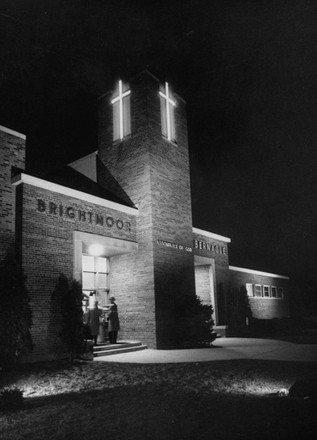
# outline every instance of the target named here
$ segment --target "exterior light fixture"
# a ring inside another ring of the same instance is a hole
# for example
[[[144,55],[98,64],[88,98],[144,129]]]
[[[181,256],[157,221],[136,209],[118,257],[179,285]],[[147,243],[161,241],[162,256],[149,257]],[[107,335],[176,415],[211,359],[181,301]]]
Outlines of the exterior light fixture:
[[[101,245],[97,244],[93,244],[89,246],[88,253],[93,256],[97,257],[102,255],[103,253],[103,247]]]

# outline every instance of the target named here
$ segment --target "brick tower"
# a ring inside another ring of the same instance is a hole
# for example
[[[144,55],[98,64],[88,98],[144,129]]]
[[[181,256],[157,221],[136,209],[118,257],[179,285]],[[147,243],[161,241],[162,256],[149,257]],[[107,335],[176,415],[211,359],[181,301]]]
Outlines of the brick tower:
[[[146,70],[126,83],[118,80],[115,90],[100,97],[99,130],[99,159],[105,165],[139,210],[137,229],[138,252],[117,264],[114,258],[112,265],[112,291],[124,306],[124,321],[129,333],[144,340],[154,348],[164,348],[174,346],[172,334],[177,306],[177,299],[183,295],[195,295],[194,264],[192,250],[192,218],[189,161],[185,104],[184,100],[172,92],[168,83],[163,84]],[[125,278],[116,276],[119,271],[125,272]],[[133,278],[134,284],[128,282]]]

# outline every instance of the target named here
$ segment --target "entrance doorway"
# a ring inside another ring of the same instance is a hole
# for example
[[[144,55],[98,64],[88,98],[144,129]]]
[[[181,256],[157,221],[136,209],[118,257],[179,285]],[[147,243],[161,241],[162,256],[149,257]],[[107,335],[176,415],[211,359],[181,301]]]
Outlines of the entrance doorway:
[[[108,299],[111,294],[111,283],[110,279],[115,282],[117,277],[115,264],[111,274],[111,259],[114,257],[139,251],[138,246],[136,242],[77,231],[73,231],[73,278],[81,284],[83,295],[83,312],[85,313],[89,308],[93,308],[95,302],[97,299],[101,308],[108,304]],[[98,338],[98,343],[103,341],[103,332],[101,327]]]
[[[215,261],[216,260],[196,255],[194,256],[195,274],[195,281],[196,295],[199,297],[203,304],[212,305],[214,311],[213,318],[216,325],[218,320],[217,299],[215,293],[215,288],[216,284],[215,277]]]
[[[135,242],[109,237],[77,231],[73,231],[74,252],[73,257],[73,278],[82,284],[83,293],[88,300],[87,307],[93,307],[93,300],[98,300],[101,305],[106,305],[108,296],[111,289],[110,281],[111,264],[111,258],[117,256],[138,251],[138,244]],[[94,297],[90,299],[90,292],[95,292]],[[113,278],[115,274],[111,274]]]
[[[110,259],[106,257],[95,256],[84,254],[82,256],[82,288],[85,302],[89,308],[92,308],[96,299],[102,306],[107,305],[108,301],[107,294],[110,289]],[[94,291],[94,295],[90,294]]]

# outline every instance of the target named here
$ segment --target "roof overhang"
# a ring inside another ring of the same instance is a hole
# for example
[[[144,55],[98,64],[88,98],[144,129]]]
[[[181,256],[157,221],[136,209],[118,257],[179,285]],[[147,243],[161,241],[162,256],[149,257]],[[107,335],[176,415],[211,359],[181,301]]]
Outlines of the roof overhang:
[[[43,189],[78,199],[84,201],[96,204],[103,207],[116,210],[130,215],[136,216],[140,215],[137,209],[116,203],[103,198],[99,197],[77,190],[69,188],[65,186],[53,183],[46,180],[42,179],[29,175],[25,173],[20,173],[12,178],[12,184],[16,186],[23,183],[27,184]]]
[[[227,237],[207,231],[196,228],[193,228],[193,233],[199,234],[204,236],[210,238],[221,241],[229,243],[231,242],[231,239]]]
[[[229,270],[247,273],[274,278],[286,279],[289,280],[290,278],[286,276],[270,273],[260,271],[256,270],[238,267],[229,265]]]

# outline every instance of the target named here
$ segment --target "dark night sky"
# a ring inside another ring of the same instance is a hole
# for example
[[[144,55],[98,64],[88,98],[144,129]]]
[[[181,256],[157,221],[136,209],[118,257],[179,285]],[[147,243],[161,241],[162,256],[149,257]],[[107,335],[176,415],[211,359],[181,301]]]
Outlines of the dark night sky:
[[[0,114],[0,124],[27,134],[28,166],[31,171],[46,165],[56,166],[82,155],[96,145],[96,98],[113,86],[119,75],[127,78],[146,68],[163,81],[168,80],[187,103],[192,180],[193,217],[195,226],[232,238],[229,257],[231,264],[317,281],[317,260],[316,241],[317,209],[315,201],[317,192],[316,166],[317,162],[317,2],[306,0],[175,0],[163,1],[75,0],[0,0]]]

